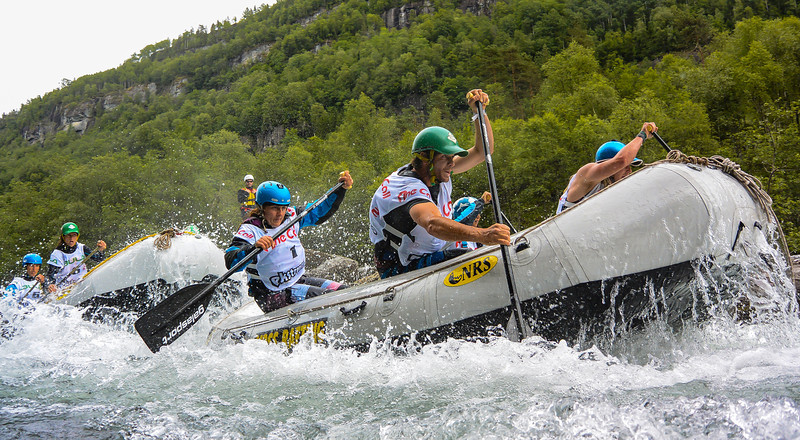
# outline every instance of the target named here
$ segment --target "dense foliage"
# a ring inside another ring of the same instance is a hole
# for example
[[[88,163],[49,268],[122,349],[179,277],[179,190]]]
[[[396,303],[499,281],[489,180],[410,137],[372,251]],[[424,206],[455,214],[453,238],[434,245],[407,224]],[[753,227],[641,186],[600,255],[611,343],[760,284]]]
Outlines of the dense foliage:
[[[0,119],[0,220],[7,231],[0,238],[0,268],[11,271],[25,252],[50,253],[62,222],[77,221],[85,244],[103,237],[114,251],[136,237],[168,227],[193,224],[225,243],[238,222],[236,194],[244,174],[287,183],[299,203],[310,201],[335,182],[337,172],[349,168],[357,182],[340,211],[325,227],[306,236],[308,245],[368,261],[367,205],[382,178],[407,160],[413,135],[426,125],[445,125],[468,147],[475,139],[463,95],[471,88],[484,88],[492,98],[487,110],[494,123],[496,142],[495,166],[503,209],[517,227],[533,225],[554,213],[556,201],[572,172],[591,159],[597,146],[609,138],[632,139],[645,119],[657,122],[666,141],[690,155],[727,155],[760,179],[773,198],[793,254],[800,251],[800,139],[800,24],[797,1],[708,0],[687,3],[668,0],[508,0],[490,4],[491,15],[463,12],[455,1],[434,0],[432,13],[412,10],[410,27],[387,30],[381,13],[403,4],[397,0],[362,1],[283,0],[270,7],[245,11],[242,21],[220,23],[145,47],[118,68],[79,78]],[[486,187],[484,167],[455,177],[455,195],[480,194]],[[79,133],[62,121],[64,114],[91,113],[91,124]],[[640,157],[654,161],[664,156],[659,146],[648,143]],[[35,138],[48,124],[60,129]],[[178,84],[184,92],[170,93]]]

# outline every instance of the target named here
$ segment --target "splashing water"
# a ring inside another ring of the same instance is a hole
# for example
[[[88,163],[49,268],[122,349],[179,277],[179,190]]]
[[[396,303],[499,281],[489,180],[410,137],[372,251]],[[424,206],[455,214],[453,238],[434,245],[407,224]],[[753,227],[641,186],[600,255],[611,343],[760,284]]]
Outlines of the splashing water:
[[[367,354],[316,346],[306,339],[288,354],[284,348],[255,340],[210,350],[204,342],[214,320],[239,302],[221,303],[178,341],[154,355],[128,327],[103,325],[81,320],[81,311],[68,306],[41,305],[25,315],[7,308],[1,311],[20,325],[14,337],[0,344],[0,438],[166,439],[203,438],[235,439],[256,438],[287,439],[318,438],[364,439],[431,438],[797,438],[800,434],[800,324],[792,283],[770,264],[785,264],[779,254],[766,248],[753,264],[720,279],[702,277],[690,286],[696,299],[711,299],[722,288],[738,292],[730,298],[748,297],[751,315],[744,323],[736,313],[736,302],[711,302],[708,319],[699,324],[688,320],[679,332],[660,319],[635,332],[614,334],[612,343],[583,350],[534,337],[517,344],[498,337],[482,344],[457,340],[402,351],[377,341]],[[662,293],[652,290],[648,294],[655,298]]]

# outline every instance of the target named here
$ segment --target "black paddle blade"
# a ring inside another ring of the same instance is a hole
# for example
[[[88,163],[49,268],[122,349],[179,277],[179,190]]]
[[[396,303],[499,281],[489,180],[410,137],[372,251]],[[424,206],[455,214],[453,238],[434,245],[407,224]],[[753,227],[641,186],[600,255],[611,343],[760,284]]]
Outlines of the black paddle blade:
[[[193,298],[210,284],[205,283],[189,285],[181,289],[157,305],[137,320],[134,325],[137,331],[148,347],[153,353],[157,352],[161,347],[172,343],[200,319],[207,309],[215,289],[211,289],[198,298]],[[173,317],[177,311],[185,307],[183,311]]]

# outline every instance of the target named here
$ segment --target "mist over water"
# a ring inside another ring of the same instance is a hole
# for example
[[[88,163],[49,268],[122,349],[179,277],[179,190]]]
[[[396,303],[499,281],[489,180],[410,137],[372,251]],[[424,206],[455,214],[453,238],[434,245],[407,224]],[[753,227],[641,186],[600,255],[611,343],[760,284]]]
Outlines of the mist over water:
[[[0,438],[167,439],[294,439],[317,438],[347,439],[627,438],[800,438],[800,322],[791,282],[759,267],[749,267],[740,286],[758,309],[748,324],[739,321],[727,303],[711,309],[711,318],[700,324],[689,322],[678,331],[657,320],[641,330],[615,336],[602,345],[583,350],[535,337],[516,344],[501,337],[480,343],[456,340],[404,350],[376,341],[368,353],[329,348],[304,340],[291,351],[257,340],[212,349],[204,345],[211,326],[227,312],[218,305],[176,342],[153,355],[132,330],[133,317],[109,325],[84,321],[80,310],[67,306],[42,305],[24,316],[3,305],[2,314],[16,324],[16,335],[0,343]],[[697,295],[712,294],[715,287],[698,282]],[[224,303],[227,310],[236,309],[240,300]]]

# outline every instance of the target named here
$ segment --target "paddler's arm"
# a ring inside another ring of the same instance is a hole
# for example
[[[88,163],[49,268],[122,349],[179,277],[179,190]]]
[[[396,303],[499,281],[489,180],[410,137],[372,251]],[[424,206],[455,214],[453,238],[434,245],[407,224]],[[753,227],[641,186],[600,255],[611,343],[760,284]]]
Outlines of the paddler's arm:
[[[247,201],[249,197],[250,193],[251,192],[244,190],[246,189],[239,189],[237,195],[237,202],[241,204]],[[241,208],[244,209],[244,207]]]
[[[48,268],[46,277],[44,285],[45,285],[47,290],[51,293],[56,291],[57,289],[56,285],[55,274],[59,272],[61,269],[60,267],[52,265],[53,264],[48,264]]]
[[[265,235],[260,238],[253,244],[250,243],[243,239],[236,237],[232,240],[230,247],[226,250],[224,256],[226,267],[229,269],[239,262],[243,258],[251,252],[257,247],[266,250],[275,246],[272,237]],[[238,271],[244,270],[244,265],[240,270]]]
[[[102,261],[105,257],[104,252],[107,247],[106,243],[102,240],[98,240],[97,245],[98,251],[90,258],[95,261]],[[84,256],[90,255],[91,251],[88,247],[84,246]]]
[[[641,132],[627,144],[612,158],[598,163],[596,162],[590,163],[583,166],[576,172],[574,181],[569,190],[567,201],[571,202],[579,200],[587,194],[599,183],[605,179],[614,175],[628,166],[633,162],[644,142],[644,138],[640,136],[644,132],[648,140],[657,129],[656,125],[651,122],[645,122],[642,127]]]
[[[473,113],[473,121],[475,136],[475,144],[468,150],[468,155],[463,157],[459,156],[454,157],[454,163],[453,174],[458,174],[469,170],[485,161],[483,139],[480,129],[480,121],[477,117],[477,107],[476,103],[480,101],[484,107],[489,104],[489,98],[487,94],[480,89],[474,89],[467,93],[467,102]],[[492,126],[488,117],[484,114],[490,154],[494,154],[494,142]]]
[[[416,203],[410,208],[409,212],[415,223],[422,227],[431,235],[444,241],[471,241],[489,245],[499,244],[504,245],[510,245],[510,228],[503,224],[494,224],[488,228],[480,228],[461,224],[442,216],[434,203],[430,202]]]
[[[340,187],[328,196],[328,198],[316,208],[308,213],[299,223],[301,229],[308,226],[321,225],[331,217],[338,209],[348,189],[352,188],[353,180],[348,171],[343,171],[340,175],[338,181],[344,182],[344,185]]]
[[[225,250],[224,256],[226,268],[230,269],[232,267],[236,264],[243,258],[255,249],[255,245],[248,242],[238,237],[234,237],[229,248]],[[245,266],[244,266],[238,271],[244,270]]]

